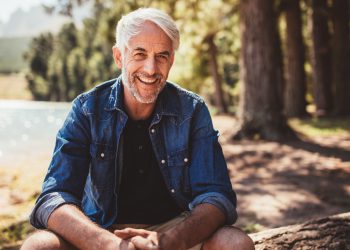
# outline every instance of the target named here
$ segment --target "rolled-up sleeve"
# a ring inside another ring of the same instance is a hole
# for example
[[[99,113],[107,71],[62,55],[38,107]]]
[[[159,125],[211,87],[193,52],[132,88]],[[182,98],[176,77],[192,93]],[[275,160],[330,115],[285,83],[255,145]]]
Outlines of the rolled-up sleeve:
[[[236,195],[233,189],[228,172],[227,165],[220,145],[218,141],[218,137],[219,133],[213,128],[211,117],[208,108],[204,103],[200,103],[193,119],[193,126],[191,136],[191,163],[189,167],[189,174],[191,185],[193,199],[189,204],[189,209],[192,210],[196,206],[203,203],[209,203],[219,208],[226,215],[226,224],[231,225],[237,220],[236,203],[237,205]]]
[[[73,204],[79,207],[80,207],[81,203],[80,201],[73,196],[68,193],[62,192],[52,192],[54,193],[49,193],[43,196],[36,204],[30,216],[30,222],[35,228],[42,229],[47,228],[48,220],[53,211],[63,204]]]
[[[234,206],[232,202],[223,195],[221,193],[215,192],[209,192],[198,196],[189,204],[189,209],[192,210],[198,205],[200,204],[207,203],[215,206],[218,208],[225,214],[226,218],[226,224],[230,225],[234,223],[237,219],[236,207]]]
[[[57,134],[55,148],[51,162],[43,184],[42,192],[37,200],[34,208],[30,216],[30,222],[34,227],[42,229],[47,227],[48,220],[52,212],[60,206],[64,204],[72,204],[80,206],[86,180],[89,171],[90,157],[89,149],[90,147],[90,132],[88,119],[83,112],[80,100],[78,98],[73,101],[73,106],[66,119],[63,126]]]

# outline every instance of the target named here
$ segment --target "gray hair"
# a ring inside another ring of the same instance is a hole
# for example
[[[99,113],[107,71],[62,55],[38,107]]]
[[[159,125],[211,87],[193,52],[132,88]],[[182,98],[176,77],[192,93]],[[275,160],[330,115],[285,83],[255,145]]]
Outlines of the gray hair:
[[[140,8],[136,10],[129,13],[121,18],[118,23],[116,29],[116,45],[124,54],[124,50],[127,46],[130,38],[138,34],[144,22],[148,21],[152,22],[161,28],[171,40],[173,49],[175,50],[179,47],[180,39],[179,31],[173,19],[167,14],[157,9],[153,8]]]

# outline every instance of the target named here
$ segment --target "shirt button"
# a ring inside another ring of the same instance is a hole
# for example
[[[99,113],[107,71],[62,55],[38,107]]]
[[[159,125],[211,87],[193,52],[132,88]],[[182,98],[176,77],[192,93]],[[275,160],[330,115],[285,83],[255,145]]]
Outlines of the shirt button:
[[[139,145],[138,149],[141,150],[142,150],[143,146],[141,145]]]
[[[160,163],[165,164],[165,160],[164,159],[160,161],[162,162]]]
[[[151,133],[155,133],[155,129],[151,129]]]
[[[188,162],[188,158],[184,158],[184,162]]]
[[[171,193],[175,193],[175,189],[171,189]]]
[[[102,153],[100,154],[101,158],[104,158],[105,155],[106,154]]]
[[[138,173],[139,171],[139,174],[143,174],[144,172],[144,170],[143,169],[139,169]]]

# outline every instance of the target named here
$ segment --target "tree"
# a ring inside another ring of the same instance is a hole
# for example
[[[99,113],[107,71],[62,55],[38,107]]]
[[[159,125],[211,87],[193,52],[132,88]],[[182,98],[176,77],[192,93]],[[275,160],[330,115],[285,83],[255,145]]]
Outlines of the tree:
[[[234,135],[234,139],[246,138],[254,138],[257,134],[261,139],[276,140],[288,139],[295,136],[293,132],[288,126],[282,112],[283,103],[280,97],[280,89],[281,79],[280,75],[281,69],[280,60],[276,55],[280,54],[276,45],[278,45],[278,34],[276,24],[276,18],[274,8],[274,0],[268,0],[264,1],[258,0],[246,0],[241,2],[240,7],[241,29],[241,63],[240,68],[242,85],[240,97],[240,126],[238,132]]]
[[[344,0],[333,0],[332,16],[333,18],[333,42],[332,46],[333,52],[333,70],[332,74],[333,78],[333,83],[335,88],[334,103],[334,115],[350,115],[350,79],[349,66],[350,62],[349,33],[349,2]]]
[[[302,26],[300,5],[299,0],[284,0],[285,15],[286,23],[286,83],[284,93],[284,111],[287,117],[302,117],[306,115],[306,86],[304,65],[305,61],[305,52],[302,34]]]
[[[307,221],[301,224],[294,225],[271,229],[266,230],[249,235],[254,240],[256,250],[269,249],[343,249],[347,249],[350,243],[350,239],[348,236],[350,233],[350,213],[344,213],[323,218],[315,219]]]
[[[312,9],[311,14],[311,28],[312,42],[313,44],[311,56],[313,67],[313,95],[316,108],[316,115],[321,116],[329,114],[332,108],[331,73],[331,55],[330,38],[328,26],[328,19],[329,15],[328,10],[327,0],[312,0],[311,5]]]
[[[33,39],[30,44],[29,49],[24,55],[25,60],[29,62],[29,68],[30,72],[25,75],[29,85],[29,89],[33,95],[36,100],[46,100],[50,98],[50,93],[48,84],[49,80],[48,75],[49,67],[47,58],[48,59],[53,51],[54,44],[53,41],[54,39],[52,33],[44,33]]]
[[[222,86],[222,81],[221,76],[219,72],[217,58],[217,48],[214,42],[215,34],[209,34],[205,37],[204,41],[208,44],[209,60],[209,67],[215,86],[215,96],[216,106],[219,111],[219,113],[227,113],[228,111],[226,103],[224,98]]]
[[[219,59],[220,55],[220,45],[218,45],[218,34],[224,30],[232,13],[235,8],[233,3],[236,1],[232,1],[229,3],[217,0],[219,1],[180,1],[175,5],[170,5],[169,9],[177,9],[178,11],[173,15],[176,20],[177,17],[180,28],[184,30],[181,34],[183,37],[189,35],[192,37],[192,47],[196,48],[195,57],[191,61],[192,64],[198,63],[202,67],[201,72],[196,72],[203,78],[210,76],[214,91],[214,97],[210,98],[216,107],[219,113],[228,113],[228,106],[224,91],[224,83],[222,79],[223,72],[221,72]],[[197,44],[194,43],[197,39]]]

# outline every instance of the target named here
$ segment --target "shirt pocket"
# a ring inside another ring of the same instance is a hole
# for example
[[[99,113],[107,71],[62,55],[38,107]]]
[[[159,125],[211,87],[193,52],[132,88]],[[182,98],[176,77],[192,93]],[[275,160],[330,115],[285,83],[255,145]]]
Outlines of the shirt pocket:
[[[105,144],[99,143],[94,143],[90,145],[91,162],[90,173],[91,178],[91,182],[94,187],[98,189],[110,189],[114,188],[115,166],[116,149],[113,147]]]
[[[171,180],[173,184],[177,190],[181,190],[184,194],[190,194],[191,192],[190,178],[189,173],[190,161],[189,154],[187,149],[177,151],[169,154],[168,159],[169,173],[170,171]]]

